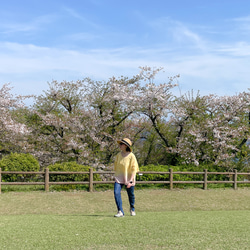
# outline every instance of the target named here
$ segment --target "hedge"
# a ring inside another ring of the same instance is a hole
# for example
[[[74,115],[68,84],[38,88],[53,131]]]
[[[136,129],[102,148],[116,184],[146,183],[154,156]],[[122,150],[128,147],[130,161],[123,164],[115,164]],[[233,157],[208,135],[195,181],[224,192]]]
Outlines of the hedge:
[[[32,155],[31,154],[17,153],[12,153],[8,155],[3,157],[0,161],[0,168],[4,171],[21,171],[30,172],[28,171],[34,172],[38,172],[40,168],[38,160]],[[5,174],[7,175],[3,175],[2,180],[3,181],[7,182],[22,181],[33,181],[36,177],[33,175],[26,174],[26,175],[15,174],[9,175]]]
[[[90,167],[88,166],[81,165],[75,162],[64,162],[62,163],[58,163],[51,165],[48,166],[50,172],[79,172],[89,172]],[[66,181],[64,182],[79,181],[89,181],[89,174],[50,174],[50,181],[53,182],[61,182]],[[55,185],[50,188],[53,190],[61,190],[80,189],[86,189],[88,185],[70,185],[66,184],[68,185]],[[100,181],[101,179],[99,175],[100,174],[94,174],[94,178],[93,176],[94,181]]]

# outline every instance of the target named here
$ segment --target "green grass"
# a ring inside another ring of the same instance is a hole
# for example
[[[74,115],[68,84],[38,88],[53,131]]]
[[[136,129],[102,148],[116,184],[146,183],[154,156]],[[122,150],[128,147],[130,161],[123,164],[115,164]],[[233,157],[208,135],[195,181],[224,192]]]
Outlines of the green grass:
[[[180,190],[136,190],[136,206],[137,216],[131,217],[128,212],[128,203],[125,191],[122,192],[125,214],[125,218],[113,218],[116,211],[112,191],[90,193],[86,192],[9,192],[0,194],[0,249],[103,249],[249,249],[250,241],[249,233],[250,229],[250,188],[243,188],[238,190],[228,189],[218,189],[205,191],[200,189]]]

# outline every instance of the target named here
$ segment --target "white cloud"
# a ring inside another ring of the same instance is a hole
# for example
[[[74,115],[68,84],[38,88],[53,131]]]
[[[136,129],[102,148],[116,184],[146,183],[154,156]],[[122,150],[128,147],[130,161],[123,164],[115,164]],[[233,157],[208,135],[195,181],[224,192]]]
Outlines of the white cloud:
[[[101,35],[100,37],[99,35],[86,32],[81,32],[79,33],[75,33],[71,35],[68,35],[67,38],[68,39],[75,41],[93,41],[97,39],[101,39]]]
[[[249,16],[245,16],[237,18],[231,19],[230,22],[233,22],[234,25],[236,30],[239,32],[237,33],[241,33],[246,36],[249,37],[250,25],[250,14]]]
[[[91,27],[94,28],[99,28],[99,25],[89,19],[88,19],[84,16],[76,11],[75,9],[67,7],[68,6],[64,6],[63,9],[69,16],[79,20]]]
[[[239,92],[246,91],[249,86],[250,76],[248,72],[250,67],[249,52],[250,45],[245,42],[233,44],[210,44],[211,47],[206,46],[204,50],[199,50],[199,53],[186,52],[174,50],[162,47],[153,48],[125,47],[114,49],[78,50],[70,50],[55,48],[41,47],[30,44],[6,43],[0,43],[0,83],[11,82],[17,91],[32,93],[36,94],[47,88],[47,81],[56,80],[75,80],[87,77],[97,80],[106,80],[114,75],[118,77],[122,75],[131,77],[139,72],[139,66],[149,66],[164,67],[166,73],[159,76],[159,81],[166,81],[168,76],[180,74],[180,84],[183,91],[194,90],[203,90],[203,94],[213,93],[230,95]],[[186,34],[199,44],[200,38],[191,33]]]
[[[29,33],[34,32],[39,30],[43,27],[46,26],[54,21],[55,21],[56,17],[55,15],[45,15],[41,16],[37,16],[36,18],[32,18],[28,21],[15,21],[15,19],[14,17],[10,18],[7,20],[1,20],[0,25],[0,33],[4,34],[5,35],[13,35],[17,33],[22,33],[22,37],[23,35],[23,33]]]
[[[248,16],[247,16],[231,19],[238,22],[245,22],[250,23],[250,15]]]
[[[233,44],[227,44],[219,46],[215,49],[215,52],[222,54],[226,54],[227,56],[238,57],[249,57],[250,55],[250,43],[248,43],[244,41],[240,42],[237,42]]]
[[[203,48],[204,46],[204,42],[202,38],[198,33],[193,31],[192,29],[188,27],[188,25],[183,23],[179,21],[174,20],[168,17],[162,17],[164,18],[159,18],[155,20],[148,23],[149,27],[153,28],[152,29],[162,33],[163,34],[165,34],[165,38],[170,42],[178,45],[179,44],[184,44],[186,45],[191,43],[197,46],[197,48]]]

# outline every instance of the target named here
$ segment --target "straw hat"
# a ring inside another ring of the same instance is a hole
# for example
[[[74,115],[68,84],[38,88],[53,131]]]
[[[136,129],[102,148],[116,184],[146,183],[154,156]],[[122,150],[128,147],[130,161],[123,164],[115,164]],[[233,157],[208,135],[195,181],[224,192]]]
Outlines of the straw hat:
[[[122,138],[124,139],[117,141],[118,144],[122,143],[126,145],[130,150],[131,153],[132,151],[132,147],[131,149],[132,145],[132,141],[131,143],[130,139],[126,138]]]

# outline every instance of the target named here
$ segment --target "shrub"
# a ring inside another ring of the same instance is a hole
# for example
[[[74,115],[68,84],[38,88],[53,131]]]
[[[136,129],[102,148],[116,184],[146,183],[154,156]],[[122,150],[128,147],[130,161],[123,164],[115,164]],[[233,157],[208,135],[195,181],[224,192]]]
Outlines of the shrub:
[[[214,165],[203,165],[199,166],[189,165],[171,166],[161,165],[148,165],[146,166],[142,166],[140,167],[140,171],[151,171],[164,172],[168,172],[170,168],[175,172],[179,171],[182,172],[203,172],[205,168],[206,169],[210,172],[225,172],[225,169],[222,168]],[[180,180],[184,181],[199,180],[203,180],[203,175],[189,174],[175,174],[174,176],[174,180],[176,181]],[[164,174],[143,174],[145,175],[141,176],[141,180],[145,181],[160,180],[169,180],[169,176],[168,174],[162,175]],[[228,176],[224,175],[217,175],[211,174],[213,175],[208,175],[208,180],[224,180],[228,179]],[[136,179],[139,179],[138,175]]]
[[[35,172],[39,171],[40,165],[39,167],[39,162],[37,161],[35,157],[30,154],[26,154],[20,153],[21,154],[15,153],[10,153],[12,154],[3,157],[0,161],[0,168],[4,171],[26,171],[24,172],[35,171]],[[34,175],[30,175],[28,174],[24,175],[18,174],[3,174],[3,181],[9,182],[18,181],[31,181],[34,179]]]
[[[137,174],[137,180],[146,181],[160,181],[169,180],[169,175],[167,174],[143,174],[142,176],[138,176]],[[163,172],[168,172],[170,167],[169,166],[159,165],[154,165],[150,164],[150,165],[140,167],[140,171],[146,171]]]
[[[78,164],[75,162],[64,162],[62,163],[57,163],[53,165],[49,165],[48,167],[50,171],[57,172],[57,171],[64,172],[89,172],[90,167]],[[89,181],[89,174],[50,174],[50,181],[53,182],[61,182],[66,181],[64,182],[77,181]],[[85,189],[88,187],[85,185],[76,185],[66,184],[64,185],[55,185],[51,187],[51,189],[56,190],[61,190],[80,189]],[[94,174],[93,179],[95,181],[100,181],[101,179],[99,175],[100,174]]]
[[[204,172],[204,169],[207,169],[209,173],[210,172],[225,172],[226,169],[218,166],[212,165],[202,165],[198,166],[190,165],[170,166],[162,165],[152,165],[142,166],[140,167],[140,171],[147,171],[164,172],[168,172],[170,168],[173,169],[173,172]],[[169,181],[169,174],[144,174],[140,176],[137,175],[137,180],[146,181]],[[205,177],[201,174],[174,174],[173,179],[175,181],[203,181],[203,177]],[[209,174],[208,176],[208,180],[212,180],[221,181],[228,180],[233,177],[227,175],[223,175]],[[194,186],[198,185],[196,184],[175,184],[175,187]],[[155,185],[162,186],[166,186],[163,184],[153,184]],[[231,185],[229,184],[221,184],[225,186]]]

